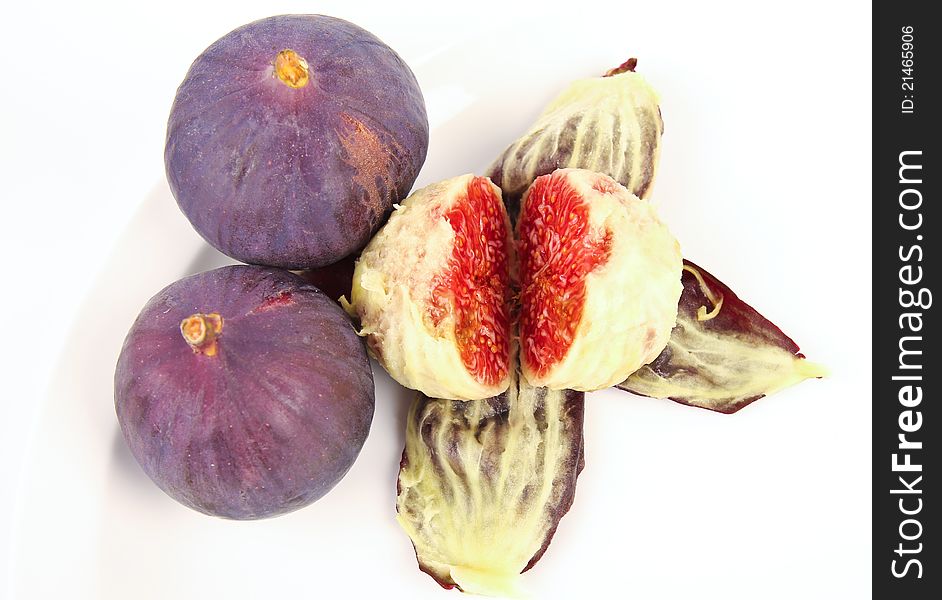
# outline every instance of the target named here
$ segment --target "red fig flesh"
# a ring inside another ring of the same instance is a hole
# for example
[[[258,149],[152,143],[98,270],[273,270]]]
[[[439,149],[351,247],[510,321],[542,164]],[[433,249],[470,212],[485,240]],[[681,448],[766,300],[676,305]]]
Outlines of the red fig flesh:
[[[524,196],[517,227],[520,285],[520,311],[519,326],[522,372],[532,386],[589,391],[611,387],[656,357],[666,344],[676,318],[682,263],[679,246],[649,204],[641,200],[608,176],[580,169],[562,169],[537,178]]]
[[[483,399],[500,393],[508,387],[511,352],[510,281],[512,247],[510,223],[498,189],[486,178],[468,174],[425,187],[409,196],[363,251],[355,267],[350,308],[360,322],[371,351],[396,381],[433,397],[463,400]]]

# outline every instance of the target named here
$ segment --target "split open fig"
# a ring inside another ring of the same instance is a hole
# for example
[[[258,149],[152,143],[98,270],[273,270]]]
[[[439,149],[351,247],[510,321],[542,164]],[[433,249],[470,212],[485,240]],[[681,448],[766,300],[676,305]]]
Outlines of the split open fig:
[[[608,176],[581,169],[561,169],[538,178],[524,195],[517,227],[520,285],[520,359],[524,376],[531,385],[588,391],[611,387],[659,355],[668,340],[676,319],[682,263],[679,245],[648,202],[642,201]]]
[[[510,315],[512,242],[510,224],[498,189],[487,178],[465,175],[425,187],[408,197],[363,251],[355,266],[351,298],[351,310],[360,322],[371,352],[397,382],[433,397],[463,400],[483,399],[503,392],[510,383],[511,321]]]
[[[534,386],[588,391],[611,387],[657,356],[667,341],[676,316],[682,262],[678,245],[649,203],[640,200],[610,177],[580,169],[562,169],[537,179],[524,197],[514,242],[500,190],[486,178],[467,175],[424,188],[409,197],[363,251],[354,271],[351,310],[359,320],[369,348],[394,379],[431,397],[474,401],[499,394],[507,388],[518,328],[523,376]]]

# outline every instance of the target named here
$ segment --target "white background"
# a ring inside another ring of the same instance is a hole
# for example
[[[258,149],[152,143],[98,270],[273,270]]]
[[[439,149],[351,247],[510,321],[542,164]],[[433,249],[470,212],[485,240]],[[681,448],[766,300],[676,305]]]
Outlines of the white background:
[[[162,154],[166,119],[174,92],[192,59],[209,43],[242,23],[280,12],[320,12],[348,18],[379,35],[412,65],[425,91],[432,131],[429,159],[417,185],[485,167],[571,79],[599,73],[632,55],[661,94],[666,131],[655,201],[689,257],[707,267],[794,337],[808,356],[831,367],[831,378],[802,384],[729,417],[608,390],[587,398],[586,466],[572,512],[563,520],[553,545],[526,580],[536,597],[734,598],[860,598],[870,594],[871,309],[871,20],[869,4],[846,2],[735,3],[579,2],[557,5],[475,1],[458,10],[445,3],[241,2],[17,3],[0,14],[0,254],[5,260],[2,299],[3,397],[0,432],[0,596],[81,598],[316,597],[449,598],[416,568],[408,541],[393,522],[395,478],[406,395],[378,371],[377,410],[370,439],[350,475],[323,500],[295,514],[258,524],[212,520],[177,506],[146,480],[117,438],[110,385],[114,361],[130,321],[149,296],[183,274],[227,262],[206,248],[177,211],[164,180]]]

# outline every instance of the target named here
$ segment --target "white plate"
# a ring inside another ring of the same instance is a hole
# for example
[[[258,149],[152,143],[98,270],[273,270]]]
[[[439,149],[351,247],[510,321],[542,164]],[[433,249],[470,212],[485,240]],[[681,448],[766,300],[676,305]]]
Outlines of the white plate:
[[[869,105],[854,107],[851,91],[833,91],[829,106],[842,106],[841,114],[827,113],[808,91],[828,82],[827,74],[813,70],[814,50],[790,44],[797,17],[770,31],[754,32],[741,20],[714,30],[691,17],[669,26],[631,28],[631,14],[609,20],[598,14],[534,23],[530,30],[496,29],[484,34],[456,31],[459,41],[411,62],[425,90],[433,130],[429,158],[417,185],[485,167],[569,80],[599,73],[633,55],[641,57],[638,69],[662,92],[666,134],[655,200],[689,256],[711,270],[795,338],[809,356],[833,367],[831,379],[804,383],[729,417],[609,390],[587,398],[586,461],[574,504],[544,558],[525,578],[536,597],[738,598],[863,597],[869,588],[870,556],[869,436],[870,316],[869,178],[850,176],[869,163],[868,134],[854,125],[869,121]],[[53,382],[29,458],[14,543],[13,590],[16,598],[339,598],[343,597],[442,598],[449,596],[417,568],[410,543],[394,521],[396,480],[405,411],[411,396],[376,367],[377,403],[371,434],[353,470],[330,494],[308,508],[274,520],[240,523],[209,518],[176,504],[148,480],[124,446],[112,408],[113,365],[127,328],[146,299],[175,279],[230,262],[204,244],[180,215],[165,183],[156,181],[82,308]],[[814,148],[840,148],[822,169]],[[790,67],[803,60],[808,72],[796,73]],[[648,15],[649,22],[664,23],[665,14]]]

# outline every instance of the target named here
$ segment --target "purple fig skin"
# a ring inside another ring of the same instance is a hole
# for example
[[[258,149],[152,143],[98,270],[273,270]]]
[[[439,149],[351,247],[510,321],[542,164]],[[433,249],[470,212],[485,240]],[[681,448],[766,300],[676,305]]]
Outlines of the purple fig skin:
[[[256,519],[284,514],[312,503],[330,490],[352,466],[368,434],[374,409],[374,389],[371,369],[364,346],[344,312],[316,288],[290,272],[254,266],[230,266],[188,277],[168,286],[149,301],[129,331],[118,361],[115,376],[115,407],[124,438],[136,460],[161,489],[181,503],[203,513],[231,519]],[[221,316],[221,325],[210,352],[205,344],[192,347],[181,331],[181,322],[194,314]]]
[[[322,267],[298,272],[301,277],[318,288],[331,299],[337,301],[344,295],[349,301],[351,295],[355,265],[358,255],[351,255],[336,263]]]
[[[168,180],[178,204],[199,234],[220,251],[243,262],[295,269],[329,265],[362,248],[391,211],[392,204],[407,196],[426,157],[429,133],[423,96],[412,71],[392,49],[366,30],[346,21],[321,15],[283,15],[263,19],[238,28],[213,44],[194,61],[176,95],[168,123],[165,157]],[[308,79],[301,87],[292,87],[276,75],[276,56],[289,49],[306,62]]]

